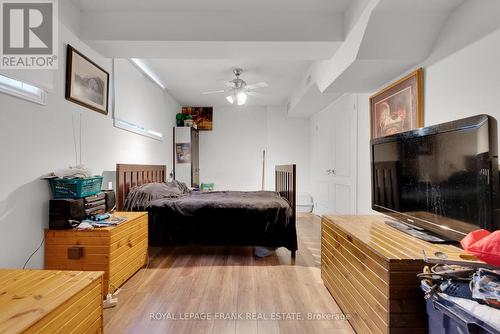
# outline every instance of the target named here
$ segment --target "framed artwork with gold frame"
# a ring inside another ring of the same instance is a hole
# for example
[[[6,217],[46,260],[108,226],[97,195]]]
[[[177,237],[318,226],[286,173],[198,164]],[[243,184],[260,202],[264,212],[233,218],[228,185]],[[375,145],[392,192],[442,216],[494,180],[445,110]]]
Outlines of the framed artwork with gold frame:
[[[371,139],[390,135],[411,130],[416,128],[423,127],[424,123],[423,108],[423,70],[420,68],[397,81],[370,97],[370,111]]]

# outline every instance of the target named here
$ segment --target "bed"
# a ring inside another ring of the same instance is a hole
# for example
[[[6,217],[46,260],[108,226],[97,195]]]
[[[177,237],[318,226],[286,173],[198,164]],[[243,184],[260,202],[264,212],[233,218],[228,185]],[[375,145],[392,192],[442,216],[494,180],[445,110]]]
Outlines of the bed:
[[[275,167],[275,191],[262,191],[250,192],[228,191],[202,192],[194,191],[184,193],[177,197],[160,197],[148,201],[144,207],[131,205],[130,196],[136,196],[139,189],[152,188],[165,185],[166,177],[166,165],[139,165],[117,164],[117,210],[127,209],[133,211],[147,210],[149,214],[149,242],[151,246],[188,245],[285,247],[290,250],[293,258],[297,249],[296,216],[296,165],[281,165]]]

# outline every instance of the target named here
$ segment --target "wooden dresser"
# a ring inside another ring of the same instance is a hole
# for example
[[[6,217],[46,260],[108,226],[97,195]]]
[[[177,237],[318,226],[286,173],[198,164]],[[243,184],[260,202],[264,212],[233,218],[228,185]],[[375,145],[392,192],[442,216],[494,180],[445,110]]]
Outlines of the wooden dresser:
[[[97,270],[104,271],[104,293],[113,292],[142,267],[146,264],[148,244],[148,217],[146,212],[116,212],[116,216],[128,217],[126,221],[115,227],[98,228],[91,230],[78,231],[74,230],[48,230],[45,242],[45,269],[51,269],[81,270],[90,271]]]
[[[450,257],[455,259],[464,254],[463,250],[454,246],[432,244],[407,235],[385,224],[386,216],[323,216],[322,221],[321,258],[321,272],[324,283],[344,313],[350,315],[350,323],[358,333],[405,333],[427,333],[427,321],[425,303],[420,287],[420,282],[416,276],[424,268],[423,249],[428,254],[433,254],[438,251],[447,253]]]
[[[98,333],[102,333],[103,326],[102,291],[103,272],[52,271],[46,270],[16,270],[0,269],[0,333]]]

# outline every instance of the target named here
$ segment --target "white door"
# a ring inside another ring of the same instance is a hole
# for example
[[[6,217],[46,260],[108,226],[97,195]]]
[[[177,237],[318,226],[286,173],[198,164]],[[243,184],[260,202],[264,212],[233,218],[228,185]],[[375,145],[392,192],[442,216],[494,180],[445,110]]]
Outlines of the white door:
[[[356,203],[357,157],[357,95],[345,95],[317,115],[315,119],[316,123],[315,132],[313,139],[313,183],[315,198],[315,213],[320,214],[332,213],[341,214],[355,214],[357,210]]]
[[[357,159],[357,100],[356,95],[348,95],[339,99],[332,111],[333,115],[333,131],[332,136],[333,141],[332,168],[328,173],[331,178],[330,185],[330,208],[334,213],[343,214],[354,214],[357,212],[356,201]]]
[[[332,163],[332,120],[331,118],[332,114],[328,108],[319,112],[315,117],[314,132],[313,155],[312,168],[314,175],[313,179],[315,192],[315,211],[319,214],[330,212],[330,206],[329,185],[331,178],[328,173],[328,170],[331,169]]]

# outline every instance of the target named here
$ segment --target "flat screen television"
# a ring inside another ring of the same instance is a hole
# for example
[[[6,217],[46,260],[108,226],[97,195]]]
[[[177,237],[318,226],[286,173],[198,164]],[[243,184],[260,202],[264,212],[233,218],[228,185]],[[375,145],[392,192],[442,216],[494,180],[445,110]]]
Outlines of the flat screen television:
[[[371,140],[372,208],[392,217],[401,222],[409,224],[454,241],[459,241],[471,231],[481,228],[495,231],[500,228],[499,213],[499,179],[497,129],[496,119],[487,115],[476,116],[414,130]]]

